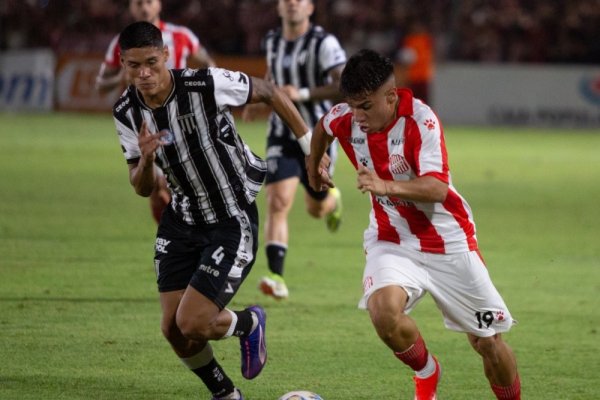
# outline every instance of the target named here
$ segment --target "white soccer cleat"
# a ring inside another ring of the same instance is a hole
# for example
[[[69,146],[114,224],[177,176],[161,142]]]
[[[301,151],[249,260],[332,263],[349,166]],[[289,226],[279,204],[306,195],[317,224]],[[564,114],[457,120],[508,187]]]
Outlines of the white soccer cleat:
[[[284,280],[280,275],[274,274],[270,274],[269,276],[265,276],[260,280],[259,287],[263,294],[273,297],[278,300],[287,299],[289,295],[289,292]]]

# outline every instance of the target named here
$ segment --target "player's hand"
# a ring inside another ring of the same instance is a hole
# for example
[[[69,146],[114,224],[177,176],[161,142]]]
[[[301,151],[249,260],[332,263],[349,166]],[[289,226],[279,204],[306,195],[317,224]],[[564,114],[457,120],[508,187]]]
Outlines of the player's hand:
[[[159,132],[155,134],[150,133],[146,121],[143,121],[140,130],[138,138],[138,145],[142,154],[142,158],[147,162],[154,162],[156,155],[155,153],[158,148],[168,143],[161,139],[169,133],[165,131]]]
[[[331,161],[328,155],[324,153],[324,155],[319,162],[319,166],[315,172],[312,167],[313,164],[311,156],[307,156],[305,160],[309,181],[310,186],[316,191],[324,191],[335,186],[328,172]]]
[[[357,171],[358,172],[357,179],[357,187],[362,193],[369,192],[376,195],[383,196],[388,194],[386,185],[385,181],[378,177],[375,171],[372,171],[360,164]]]

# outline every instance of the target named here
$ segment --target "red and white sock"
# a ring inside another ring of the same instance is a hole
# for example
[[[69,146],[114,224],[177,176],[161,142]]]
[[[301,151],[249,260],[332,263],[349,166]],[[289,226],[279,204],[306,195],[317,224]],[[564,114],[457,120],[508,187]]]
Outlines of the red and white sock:
[[[428,365],[429,357],[433,363],[433,359],[429,355],[429,354],[423,338],[419,335],[415,343],[410,346],[407,350],[400,352],[394,352],[395,356],[415,371],[420,371],[424,369]]]
[[[508,386],[501,386],[493,384],[491,386],[492,390],[496,396],[497,400],[520,400],[521,398],[520,393],[521,395],[521,387],[519,375],[517,374],[516,378],[512,384]]]

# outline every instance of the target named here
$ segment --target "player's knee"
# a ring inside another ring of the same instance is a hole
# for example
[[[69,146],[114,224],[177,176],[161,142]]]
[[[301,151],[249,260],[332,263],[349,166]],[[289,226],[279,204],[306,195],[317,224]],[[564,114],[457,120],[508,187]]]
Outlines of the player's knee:
[[[181,334],[178,333],[178,329],[176,325],[162,320],[161,325],[161,331],[166,340],[172,343],[176,340],[177,336]]]
[[[408,318],[399,307],[378,307],[374,304],[370,304],[369,312],[371,320],[380,338],[387,343],[389,341],[395,338],[406,336],[410,327]]]
[[[267,197],[268,203],[268,208],[270,213],[281,213],[286,211],[289,207],[289,202],[285,196],[282,196],[276,193],[272,193]]]
[[[388,313],[382,312],[375,312],[371,314],[371,319],[374,326],[379,336],[385,341],[386,341],[394,337],[398,331],[402,329],[401,319],[396,315]]]
[[[501,338],[497,334],[490,337],[477,337],[473,335],[468,335],[469,341],[471,345],[475,350],[479,354],[484,358],[490,360],[492,362],[498,358],[498,348],[501,343]]]
[[[210,336],[210,332],[211,330],[209,324],[203,324],[198,318],[194,318],[184,313],[178,313],[176,319],[177,328],[186,339],[193,340],[207,340]]]

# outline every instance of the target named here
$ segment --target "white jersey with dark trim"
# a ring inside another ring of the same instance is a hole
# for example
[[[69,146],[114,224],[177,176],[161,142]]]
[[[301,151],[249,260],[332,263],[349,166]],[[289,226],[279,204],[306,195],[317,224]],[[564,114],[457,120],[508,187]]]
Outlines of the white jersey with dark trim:
[[[292,85],[298,88],[312,88],[326,85],[330,83],[329,70],[346,63],[346,54],[336,37],[328,33],[321,26],[311,26],[308,32],[294,41],[288,41],[283,38],[281,28],[269,32],[265,38],[264,44],[268,69],[271,76],[277,86]],[[310,126],[314,126],[320,118],[332,105],[329,100],[309,100],[302,102],[297,102],[296,105],[305,122]],[[277,115],[271,113],[270,134],[272,136],[288,138],[295,141],[293,134]]]
[[[248,102],[252,93],[251,80],[246,74],[219,68],[171,70],[174,86],[163,106],[153,109],[149,108],[133,86],[129,87],[113,107],[113,115],[123,152],[128,163],[136,163],[142,156],[137,142],[142,119],[146,122],[151,133],[167,130],[170,144],[159,147],[156,153],[156,163],[165,173],[172,196],[171,207],[182,220],[189,224],[212,224],[238,215],[254,201],[263,183],[266,171],[266,163],[252,152],[238,134],[229,106],[241,106]]]
[[[471,209],[466,201],[453,186],[450,175],[442,126],[434,112],[424,103],[414,98],[409,89],[398,89],[399,101],[396,120],[381,132],[365,133],[354,120],[351,109],[347,103],[337,104],[325,117],[322,125],[328,134],[336,137],[356,169],[360,164],[376,172],[379,177],[385,180],[405,181],[423,176],[432,176],[450,185],[444,202],[426,202],[410,201],[397,197],[371,195],[370,223],[364,235],[366,246],[378,240],[393,242],[419,251],[446,254],[477,250],[476,229]]]

